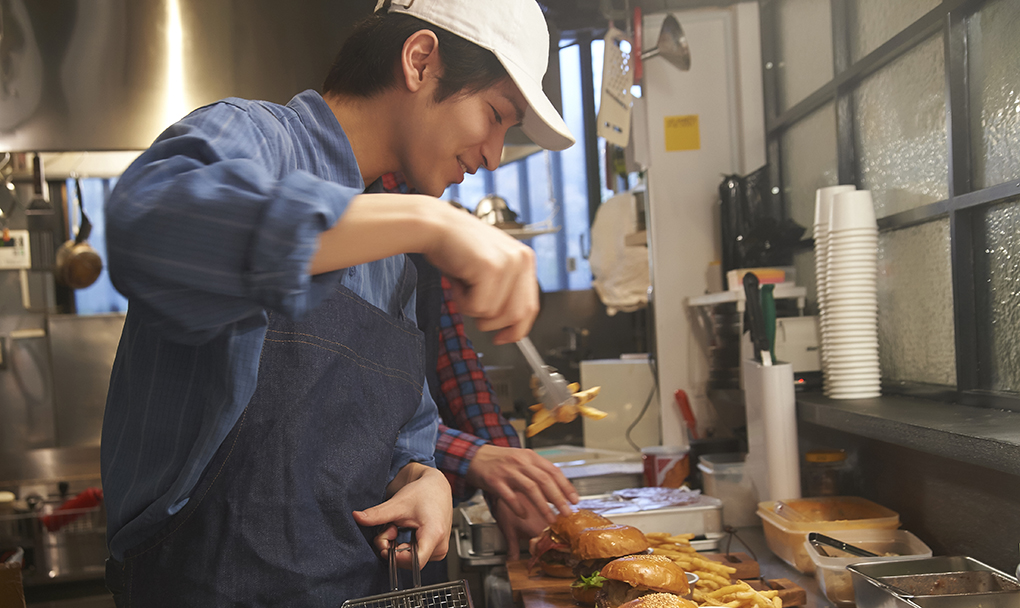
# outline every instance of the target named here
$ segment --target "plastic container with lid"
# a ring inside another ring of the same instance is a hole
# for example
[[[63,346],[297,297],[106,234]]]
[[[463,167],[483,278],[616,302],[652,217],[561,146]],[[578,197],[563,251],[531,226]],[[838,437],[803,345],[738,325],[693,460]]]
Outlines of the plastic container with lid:
[[[802,495],[807,497],[824,496],[838,496],[846,493],[845,487],[847,482],[847,453],[842,450],[817,450],[806,452],[804,456],[805,461],[801,470],[802,480]]]
[[[759,502],[757,514],[761,518],[767,544],[774,554],[801,572],[811,575],[815,567],[804,547],[808,532],[819,532],[830,535],[834,532],[855,529],[897,529],[900,524],[898,513],[864,498],[852,497],[821,497]]]
[[[852,576],[846,569],[849,564],[898,561],[923,558],[932,556],[932,550],[913,534],[905,530],[864,529],[829,532],[833,538],[872,552],[880,557],[829,557],[821,555],[816,547],[805,541],[804,547],[815,568],[815,575],[821,590],[829,600],[837,607],[855,606],[855,600]],[[831,549],[832,554],[838,554],[839,550]]]
[[[702,474],[704,494],[721,499],[723,506],[723,521],[725,525],[738,527],[755,525],[759,522],[756,515],[757,501],[757,493],[751,480],[745,473],[745,453],[722,453],[720,454],[705,454],[700,457],[698,467]]]

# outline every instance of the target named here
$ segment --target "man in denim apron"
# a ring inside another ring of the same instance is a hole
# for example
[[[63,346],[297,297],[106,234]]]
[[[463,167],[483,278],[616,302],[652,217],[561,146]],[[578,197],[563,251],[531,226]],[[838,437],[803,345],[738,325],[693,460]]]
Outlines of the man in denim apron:
[[[416,254],[454,281],[458,306],[503,344],[527,335],[538,309],[533,252],[511,238],[434,198],[469,171],[497,168],[506,129],[519,123],[533,141],[550,149],[567,148],[574,140],[540,87],[548,56],[548,31],[535,0],[387,0],[347,39],[322,92],[304,91],[285,106],[231,98],[197,110],[171,127],[124,173],[106,207],[110,274],[130,305],[111,380],[103,431],[102,462],[110,551],[106,578],[119,606],[330,606],[385,590],[386,572],[376,552],[386,555],[396,538],[396,526],[417,528],[421,563],[446,556],[451,516],[450,486],[433,465],[437,413],[426,381],[424,345],[415,314],[418,273],[408,254]],[[382,194],[376,180],[389,171],[402,171],[422,195]]]

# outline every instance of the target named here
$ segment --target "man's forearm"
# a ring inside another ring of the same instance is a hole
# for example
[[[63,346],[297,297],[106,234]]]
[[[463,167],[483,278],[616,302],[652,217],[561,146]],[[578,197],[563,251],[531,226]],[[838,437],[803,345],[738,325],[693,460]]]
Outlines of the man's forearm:
[[[441,472],[436,469],[417,462],[411,462],[401,468],[387,486],[387,490],[386,495],[387,499],[391,497],[403,487],[428,475],[437,475],[445,480],[445,478]]]
[[[320,235],[318,249],[312,258],[309,273],[315,275],[374,261],[403,253],[425,253],[436,231],[435,214],[444,212],[443,203],[425,196],[378,193],[358,195],[352,199],[340,219],[329,229]]]

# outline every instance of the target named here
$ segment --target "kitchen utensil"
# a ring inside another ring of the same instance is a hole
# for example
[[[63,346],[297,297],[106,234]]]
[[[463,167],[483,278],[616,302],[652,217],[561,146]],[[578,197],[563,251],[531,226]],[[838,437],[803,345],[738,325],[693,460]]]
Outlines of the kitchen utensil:
[[[55,256],[54,235],[57,231],[58,221],[48,197],[48,187],[44,173],[44,167],[39,154],[35,154],[33,158],[33,197],[25,208],[24,212],[27,217],[27,226],[29,233],[29,241],[32,270],[49,271],[53,269],[55,264]]]
[[[551,374],[530,338],[526,337],[517,342],[517,344],[539,382],[544,391],[542,397],[543,402],[548,410],[552,411],[563,405],[574,403],[575,399],[569,390],[565,379],[559,374]]]
[[[389,550],[389,572],[391,592],[345,601],[342,608],[473,608],[466,580],[421,586],[420,573],[417,552],[416,536],[412,530],[410,546],[404,549]],[[397,575],[396,552],[410,550],[412,555],[412,574],[414,589],[400,590]]]
[[[861,557],[878,557],[877,554],[860,548],[850,544],[816,532],[812,532],[808,534],[807,540],[824,556],[833,557],[825,549],[825,547],[830,547],[851,555]]]
[[[92,225],[84,209],[80,179],[75,178],[76,197],[81,217],[81,223],[75,238],[67,241],[61,245],[56,254],[56,267],[55,278],[61,283],[73,289],[82,289],[91,285],[97,280],[102,271],[103,263],[98,253],[87,241],[92,229]]]
[[[751,339],[755,352],[756,359],[760,360],[764,366],[772,366],[772,360],[768,342],[765,332],[765,322],[760,298],[758,277],[753,273],[749,272],[743,276],[743,282],[746,298],[746,308]]]
[[[693,439],[699,439],[697,428],[696,420],[688,398],[684,389],[679,389],[673,393],[687,428]]]
[[[689,71],[691,66],[691,59],[689,45],[682,27],[678,21],[672,14],[668,14],[663,21],[656,47],[641,53],[641,60],[646,61],[656,56],[660,56],[682,71]]]
[[[777,315],[774,297],[775,284],[768,284],[761,287],[761,299],[762,305],[766,339],[770,356],[773,361],[776,361],[775,349],[776,327],[776,319]]]
[[[517,214],[510,209],[505,199],[495,194],[490,194],[479,201],[475,210],[475,215],[484,222],[499,228],[510,228],[519,229],[524,226],[517,219]]]

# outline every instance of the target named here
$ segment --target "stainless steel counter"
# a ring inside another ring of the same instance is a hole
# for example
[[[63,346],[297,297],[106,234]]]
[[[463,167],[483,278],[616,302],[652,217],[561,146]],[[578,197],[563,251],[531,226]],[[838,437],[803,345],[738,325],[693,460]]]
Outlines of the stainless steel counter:
[[[0,487],[19,486],[63,481],[96,480],[100,479],[100,447],[86,447],[44,448],[15,453],[0,453]]]
[[[773,554],[767,545],[762,526],[740,528],[737,531],[737,535],[748,547],[759,563],[762,576],[767,579],[784,578],[788,579],[805,589],[807,594],[806,608],[833,608],[833,604],[829,602],[820,589],[814,576],[801,573]],[[735,538],[728,549],[733,552],[744,551]],[[727,550],[725,538],[720,545],[720,553]]]

